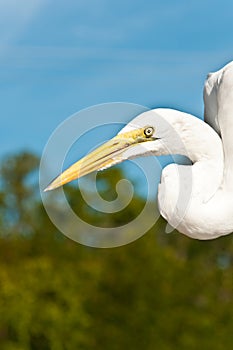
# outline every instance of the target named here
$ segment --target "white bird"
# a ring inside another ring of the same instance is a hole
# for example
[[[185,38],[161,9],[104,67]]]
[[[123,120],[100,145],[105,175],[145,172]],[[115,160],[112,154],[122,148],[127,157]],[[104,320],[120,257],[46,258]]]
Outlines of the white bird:
[[[177,154],[187,156],[191,161],[192,165],[183,165],[171,164],[163,169],[158,190],[158,204],[161,215],[167,220],[169,224],[177,229],[182,233],[192,238],[206,240],[229,234],[233,231],[233,61],[217,72],[209,74],[204,87],[205,122],[189,114],[171,109],[160,108],[148,111],[139,115],[121,130],[119,134],[71,166],[55,179],[45,190],[51,190],[93,171],[104,169],[127,159],[131,159],[139,156]]]

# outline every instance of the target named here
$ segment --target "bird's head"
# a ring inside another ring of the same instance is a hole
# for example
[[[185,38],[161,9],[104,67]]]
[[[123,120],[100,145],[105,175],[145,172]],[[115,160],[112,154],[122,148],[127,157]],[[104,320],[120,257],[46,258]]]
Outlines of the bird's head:
[[[168,154],[170,150],[166,151],[166,144],[164,141],[172,139],[171,134],[172,130],[171,126],[164,117],[158,114],[157,110],[152,110],[141,114],[134,119],[121,130],[116,136],[93,151],[72,165],[51,182],[45,190],[46,191],[52,190],[61,186],[73,180],[77,179],[94,171],[102,170],[124,161],[124,160],[131,159],[142,156]]]

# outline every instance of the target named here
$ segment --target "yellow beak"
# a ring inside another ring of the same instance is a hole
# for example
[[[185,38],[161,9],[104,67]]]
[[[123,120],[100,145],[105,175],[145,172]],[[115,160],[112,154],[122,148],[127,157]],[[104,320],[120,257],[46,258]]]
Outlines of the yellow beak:
[[[109,141],[99,147],[95,150],[72,165],[51,182],[44,191],[49,191],[57,188],[73,180],[74,180],[94,171],[99,170],[106,168],[123,161],[122,154],[124,150],[132,146],[145,141],[149,140],[144,133],[145,128],[141,128],[125,133],[119,134],[115,137]]]

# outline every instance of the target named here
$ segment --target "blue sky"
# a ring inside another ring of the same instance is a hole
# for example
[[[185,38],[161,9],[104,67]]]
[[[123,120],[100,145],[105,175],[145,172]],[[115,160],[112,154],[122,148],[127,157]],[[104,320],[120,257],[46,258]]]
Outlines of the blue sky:
[[[65,119],[77,111],[95,104],[119,101],[135,103],[151,107],[163,106],[172,107],[202,116],[203,112],[202,95],[203,82],[207,73],[219,68],[227,62],[233,59],[233,0],[214,1],[210,0],[197,1],[175,0],[146,1],[142,0],[91,0],[62,1],[46,0],[0,1],[0,80],[1,148],[0,155],[25,149],[29,149],[40,154],[53,130]]]

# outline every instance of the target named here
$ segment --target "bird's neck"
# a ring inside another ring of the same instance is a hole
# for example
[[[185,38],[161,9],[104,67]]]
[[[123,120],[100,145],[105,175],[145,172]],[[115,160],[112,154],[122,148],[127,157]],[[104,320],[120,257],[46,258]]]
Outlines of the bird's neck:
[[[209,238],[208,233],[204,232],[202,236],[200,236],[199,227],[202,227],[199,218],[208,221],[210,216],[208,210],[211,206],[211,202],[220,188],[223,180],[223,152],[221,140],[217,133],[207,124],[199,119],[185,113],[175,111],[169,112],[164,110],[164,116],[171,126],[170,134],[164,140],[170,143],[164,146],[169,149],[171,154],[178,154],[186,156],[194,163],[191,166],[177,165],[172,164],[165,168],[162,173],[161,183],[159,187],[158,198],[159,206],[161,214],[165,217],[172,227],[177,227],[178,230],[192,237],[202,237],[204,239]],[[202,215],[203,208],[205,208],[205,214]]]
[[[190,126],[187,116],[184,116],[185,121],[178,124],[178,132],[180,132],[181,137],[186,153],[185,155],[193,162],[192,177],[192,184],[194,193],[197,193],[200,200],[206,202],[213,197],[222,184],[223,180],[224,161],[222,143],[220,138],[216,132],[206,123],[194,117]]]
[[[189,114],[174,110],[166,109],[159,109],[157,113],[162,114],[171,127],[171,131],[169,137],[165,138],[166,145],[165,146],[170,154],[179,154],[187,157],[193,162],[193,176],[196,180],[196,184],[202,188],[209,197],[208,193],[211,195],[219,188],[223,180],[223,151],[221,139],[215,131],[207,124],[201,120]]]
[[[157,109],[156,111],[162,118],[166,119],[166,121],[170,126],[170,135],[164,138],[165,146],[170,154],[180,154],[188,157],[193,163],[211,161],[222,164],[223,160],[223,151],[221,138],[218,135],[210,126],[203,121],[187,113],[186,113],[171,109]]]

